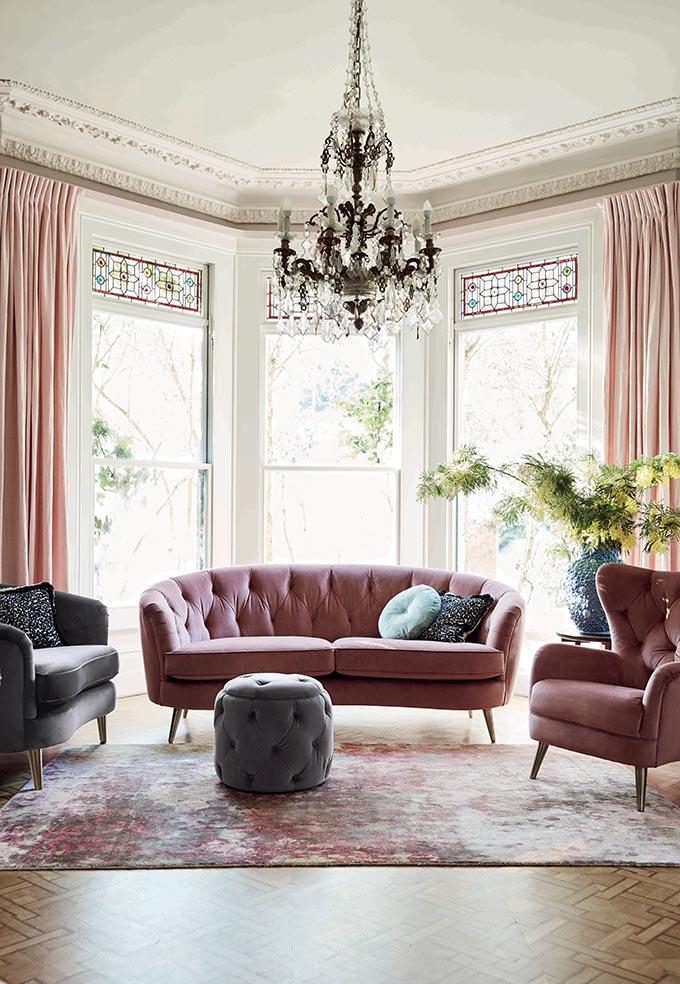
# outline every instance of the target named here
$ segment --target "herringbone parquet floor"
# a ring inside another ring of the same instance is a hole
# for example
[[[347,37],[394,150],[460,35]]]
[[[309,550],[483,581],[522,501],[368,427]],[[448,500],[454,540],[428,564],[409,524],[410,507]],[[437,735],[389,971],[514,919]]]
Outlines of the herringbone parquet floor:
[[[11,984],[198,984],[304,984],[323,980],[332,984],[598,984],[680,984],[680,870],[592,868],[348,868],[252,869],[223,870],[48,872],[0,872],[0,978]],[[483,722],[441,712],[338,708],[338,731],[369,738],[396,727],[404,739],[443,741],[485,741]],[[162,741],[168,716],[141,698],[123,699],[110,723],[110,741]],[[524,701],[518,700],[497,715],[499,741],[526,741]],[[0,792],[6,797],[24,780],[23,761],[19,756],[0,764]],[[210,715],[195,715],[181,726],[181,740],[206,742],[210,735]],[[678,781],[674,770],[659,771],[652,781],[674,794]],[[97,740],[87,727],[75,737],[78,742]]]

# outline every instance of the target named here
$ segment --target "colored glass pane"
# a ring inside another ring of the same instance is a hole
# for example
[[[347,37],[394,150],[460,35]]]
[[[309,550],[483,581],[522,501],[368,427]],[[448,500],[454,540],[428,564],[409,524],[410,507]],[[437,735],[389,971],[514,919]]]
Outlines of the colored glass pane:
[[[95,294],[197,313],[201,312],[203,270],[192,269],[95,247],[92,256],[92,289]]]
[[[509,268],[461,276],[461,318],[468,318],[575,301],[578,295],[578,263],[576,255],[519,265]]]

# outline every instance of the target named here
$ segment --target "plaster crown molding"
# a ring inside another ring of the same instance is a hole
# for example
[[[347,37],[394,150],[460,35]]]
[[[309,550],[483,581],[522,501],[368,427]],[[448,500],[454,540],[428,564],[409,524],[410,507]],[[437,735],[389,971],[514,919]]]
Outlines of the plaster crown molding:
[[[308,216],[320,186],[320,171],[309,168],[262,168],[17,81],[0,80],[0,154],[60,173],[235,224],[268,225],[275,222],[278,202],[287,191],[293,193],[293,222],[302,223]],[[680,168],[680,97],[675,97],[410,170],[394,172],[394,183],[402,194],[403,212],[410,221],[423,194],[434,199],[434,222],[441,223],[464,217]]]
[[[27,116],[154,158],[185,171],[201,174],[237,189],[274,190],[285,188],[303,191],[316,190],[320,183],[319,169],[313,168],[280,167],[272,168],[261,167],[125,119],[18,81],[0,79],[0,117],[8,111]],[[440,188],[492,174],[520,168],[639,137],[651,132],[680,126],[680,97],[674,97],[622,111],[412,169],[394,169],[392,182],[403,192],[415,192]]]

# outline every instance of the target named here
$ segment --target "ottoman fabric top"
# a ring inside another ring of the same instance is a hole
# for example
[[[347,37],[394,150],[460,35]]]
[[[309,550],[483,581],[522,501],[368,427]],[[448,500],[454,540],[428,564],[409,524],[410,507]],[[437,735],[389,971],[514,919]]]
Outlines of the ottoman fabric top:
[[[281,700],[302,699],[316,696],[325,692],[319,680],[302,675],[274,673],[257,673],[239,676],[225,685],[222,694],[231,697],[252,700]]]

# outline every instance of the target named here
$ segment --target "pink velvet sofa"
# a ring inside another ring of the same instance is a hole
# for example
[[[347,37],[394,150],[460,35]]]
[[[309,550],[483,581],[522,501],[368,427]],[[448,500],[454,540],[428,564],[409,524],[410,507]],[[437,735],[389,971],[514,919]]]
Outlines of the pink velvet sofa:
[[[212,709],[217,694],[227,680],[249,672],[303,673],[320,679],[335,703],[483,710],[492,742],[494,737],[492,709],[507,704],[512,694],[522,642],[525,606],[522,597],[507,585],[478,576],[437,570],[390,566],[261,565],[223,568],[192,573],[168,579],[146,590],[140,598],[141,635],[148,695],[153,702],[173,709],[169,741],[173,741],[183,709]],[[463,595],[490,593],[497,601],[472,637],[461,645],[380,639],[377,620],[385,604],[396,594],[417,583]]]
[[[680,573],[655,571],[624,564],[605,564],[597,571],[597,590],[611,628],[613,652],[562,644],[548,644],[537,651],[532,669],[529,705],[531,737],[539,742],[530,778],[535,779],[550,745],[625,764],[635,767],[638,811],[644,811],[647,769],[680,760]]]

